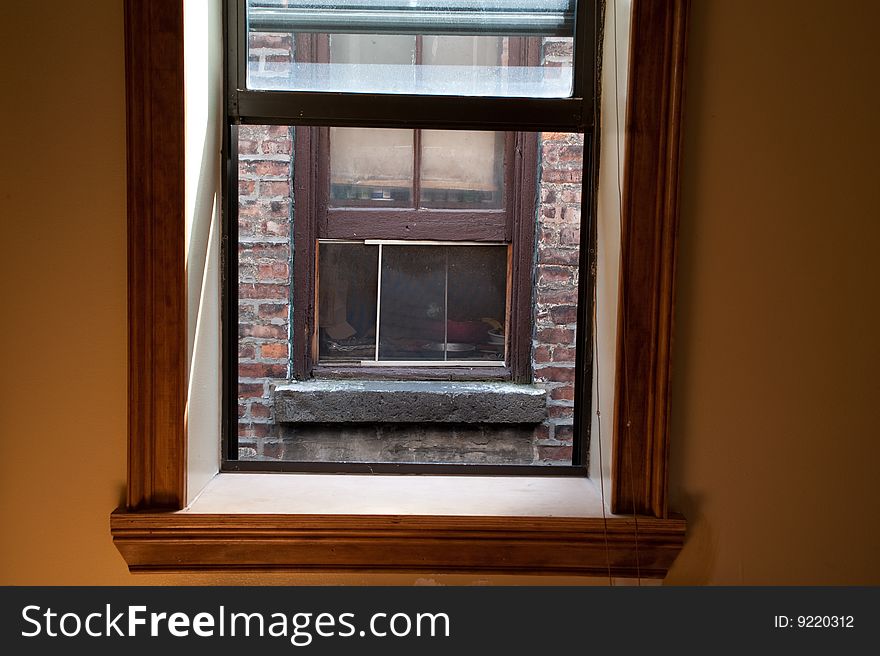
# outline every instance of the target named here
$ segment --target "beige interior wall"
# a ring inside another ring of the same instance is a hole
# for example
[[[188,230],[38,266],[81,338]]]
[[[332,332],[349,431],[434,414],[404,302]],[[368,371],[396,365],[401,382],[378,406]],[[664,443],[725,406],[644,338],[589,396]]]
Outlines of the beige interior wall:
[[[687,545],[667,579],[674,583],[880,583],[880,495],[876,486],[880,447],[880,311],[880,260],[876,254],[880,237],[880,86],[876,26],[880,20],[880,2],[857,0],[842,4],[800,0],[696,0],[692,3],[672,393],[671,506],[686,514],[692,525]]]
[[[864,0],[836,9],[823,2],[698,0],[693,3],[674,373],[671,489],[673,505],[692,520],[691,537],[668,579],[673,583],[879,583],[878,492],[873,488],[878,460],[878,261],[874,252],[879,236],[877,55],[873,31],[880,17],[880,5]],[[7,90],[0,111],[2,257],[0,261],[0,442],[4,451],[0,464],[0,584],[146,584],[205,582],[396,583],[572,582],[576,579],[416,575],[185,576],[130,576],[109,538],[108,513],[122,501],[125,480],[126,376],[124,113],[122,6],[118,1],[9,3],[0,26],[0,70]]]

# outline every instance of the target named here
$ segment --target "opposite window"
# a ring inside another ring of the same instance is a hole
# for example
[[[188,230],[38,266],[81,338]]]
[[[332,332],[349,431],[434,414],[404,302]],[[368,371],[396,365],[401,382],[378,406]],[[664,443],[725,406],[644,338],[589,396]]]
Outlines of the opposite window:
[[[231,7],[230,20],[232,97],[229,157],[239,196],[230,202],[231,271],[237,271],[237,298],[226,306],[237,315],[238,339],[230,353],[227,446],[227,468],[429,471],[475,470],[583,473],[587,439],[577,419],[576,383],[588,385],[578,367],[576,326],[590,296],[578,293],[584,260],[581,212],[584,175],[584,118],[558,121],[559,107],[584,109],[584,99],[573,97],[576,11],[572,2],[499,1],[495,2],[408,3],[407,7],[338,2],[252,2]],[[435,107],[452,96],[460,102],[449,106],[462,125],[452,125]],[[549,129],[538,131],[545,107]]]

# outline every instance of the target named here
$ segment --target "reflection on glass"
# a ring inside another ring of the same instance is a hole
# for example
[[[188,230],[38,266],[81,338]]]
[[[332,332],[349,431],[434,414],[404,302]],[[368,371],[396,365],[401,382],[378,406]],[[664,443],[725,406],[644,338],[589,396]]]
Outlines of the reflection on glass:
[[[421,206],[427,208],[498,208],[502,207],[503,187],[504,136],[500,132],[423,130],[421,136]]]
[[[507,245],[472,246],[412,245],[385,244],[381,246],[347,242],[321,241],[318,250],[318,326],[319,362],[453,362],[457,361],[503,363],[505,355],[505,329],[507,286]]]
[[[375,358],[375,339],[378,261],[378,247],[355,243],[321,242],[318,249],[319,288],[318,313],[319,360],[324,361],[357,361]]]
[[[250,38],[248,89],[373,93],[521,97],[568,97],[572,90],[572,58],[554,59],[560,48],[569,52],[573,43],[575,0],[408,0],[404,2],[365,2],[358,0],[249,0],[247,13]],[[541,60],[526,64],[519,53],[527,39],[542,52]]]
[[[414,63],[416,55],[416,37],[408,35],[344,34],[330,34],[329,39],[330,61],[335,64],[390,65],[406,65],[410,66]]]
[[[333,205],[376,206],[387,207],[412,206],[414,134],[412,130],[388,129],[338,128],[330,128],[330,197]]]
[[[507,246],[409,246],[387,245],[383,247],[380,311],[379,359],[383,361],[420,361],[503,360],[505,337]]]
[[[508,65],[508,41],[507,37],[481,36],[441,36],[427,35],[422,37],[422,65],[441,65],[479,67],[495,67]]]

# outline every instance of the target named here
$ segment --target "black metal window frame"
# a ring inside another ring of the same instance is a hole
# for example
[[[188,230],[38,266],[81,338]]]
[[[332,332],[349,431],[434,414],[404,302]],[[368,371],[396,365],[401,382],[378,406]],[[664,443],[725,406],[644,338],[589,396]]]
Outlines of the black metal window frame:
[[[587,468],[592,397],[592,321],[595,299],[595,193],[598,147],[594,127],[598,109],[599,43],[603,0],[578,0],[574,21],[573,92],[569,98],[492,97],[299,91],[258,91],[246,89],[248,54],[246,0],[224,0],[225,72],[223,159],[224,165],[222,319],[223,374],[222,471],[492,475],[587,476]],[[580,243],[576,345],[572,464],[568,466],[302,462],[238,460],[237,403],[237,385],[238,261],[237,130],[239,125],[335,126],[339,127],[449,129],[583,133],[584,149]]]

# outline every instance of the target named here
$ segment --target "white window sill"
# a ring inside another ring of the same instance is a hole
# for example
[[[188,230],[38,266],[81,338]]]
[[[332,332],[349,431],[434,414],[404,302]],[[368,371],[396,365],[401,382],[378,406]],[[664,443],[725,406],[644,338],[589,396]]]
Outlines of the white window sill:
[[[575,517],[602,517],[602,505],[598,487],[589,478],[557,477],[374,475],[342,474],[222,473],[215,476],[182,514],[218,514],[391,515]]]
[[[663,578],[684,543],[684,519],[603,515],[598,490],[590,480],[571,477],[468,477],[226,473],[217,475],[185,510],[164,512],[131,512],[120,509],[111,514],[111,534],[132,572],[221,571],[337,571],[460,572],[591,575],[620,577]]]

